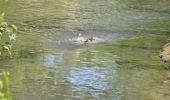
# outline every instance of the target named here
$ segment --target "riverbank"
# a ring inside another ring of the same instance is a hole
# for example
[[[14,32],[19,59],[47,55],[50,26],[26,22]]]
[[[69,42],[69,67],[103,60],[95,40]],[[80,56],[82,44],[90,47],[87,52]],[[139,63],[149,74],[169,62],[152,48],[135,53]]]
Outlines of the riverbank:
[[[169,71],[170,69],[170,40],[168,40],[166,44],[162,47],[162,51],[160,52],[159,56],[161,59],[161,60],[163,63],[168,69]],[[170,71],[168,74],[168,78],[170,81]]]
[[[170,68],[170,42],[167,42],[162,48],[161,53],[160,51],[159,57],[160,57],[162,62],[168,67],[169,70]]]

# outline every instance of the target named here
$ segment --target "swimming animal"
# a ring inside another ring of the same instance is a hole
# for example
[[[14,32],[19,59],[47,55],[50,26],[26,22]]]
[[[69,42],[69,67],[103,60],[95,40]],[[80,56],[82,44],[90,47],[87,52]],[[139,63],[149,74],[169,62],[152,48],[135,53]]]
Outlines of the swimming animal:
[[[95,41],[94,37],[89,37],[91,38],[85,37],[84,37],[80,34],[78,34],[78,36],[76,40],[77,42],[82,43],[91,43]]]
[[[91,38],[87,38],[84,42],[86,43],[91,42],[95,40],[92,36]]]

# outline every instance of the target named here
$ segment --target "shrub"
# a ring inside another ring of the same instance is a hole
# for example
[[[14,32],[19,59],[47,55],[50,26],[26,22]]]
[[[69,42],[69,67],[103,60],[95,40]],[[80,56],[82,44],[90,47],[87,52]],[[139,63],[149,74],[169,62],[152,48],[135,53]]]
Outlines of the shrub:
[[[0,56],[2,54],[2,50],[3,52],[4,50],[8,52],[9,55],[11,55],[11,50],[12,44],[15,40],[16,42],[16,37],[17,27],[14,25],[9,25],[7,24],[9,23],[5,22],[4,17],[4,13],[0,15]]]

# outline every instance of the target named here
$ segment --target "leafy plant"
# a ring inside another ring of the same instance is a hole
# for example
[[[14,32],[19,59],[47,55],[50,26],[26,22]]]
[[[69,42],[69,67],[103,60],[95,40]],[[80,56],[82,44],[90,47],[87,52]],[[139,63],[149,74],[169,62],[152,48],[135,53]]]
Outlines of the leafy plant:
[[[4,72],[0,74],[3,75],[3,79],[0,80],[0,100],[13,100],[11,94],[9,87],[9,72]]]
[[[9,55],[11,55],[11,51],[12,45],[13,42],[17,40],[16,39],[17,27],[14,25],[9,25],[7,24],[9,23],[5,22],[4,18],[4,14],[3,12],[0,16],[0,56],[2,53],[2,51],[6,50],[7,51]]]

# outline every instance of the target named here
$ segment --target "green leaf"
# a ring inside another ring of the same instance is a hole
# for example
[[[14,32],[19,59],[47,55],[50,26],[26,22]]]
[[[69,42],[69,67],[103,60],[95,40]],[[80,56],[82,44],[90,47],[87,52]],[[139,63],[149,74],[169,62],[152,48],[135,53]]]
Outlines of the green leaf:
[[[4,97],[4,93],[0,92],[0,98],[3,98]]]
[[[3,83],[0,79],[0,93],[2,91],[3,87]]]
[[[3,98],[0,100],[9,100],[7,98]]]
[[[8,25],[8,23],[4,21],[4,19],[5,13],[1,13],[3,14],[0,14],[0,56],[2,52],[1,50],[7,50],[9,55],[11,55],[11,51],[10,51],[12,47],[11,43],[14,41],[16,41],[16,33],[18,29],[17,28],[15,25]],[[0,99],[1,100],[1,97]]]
[[[6,14],[2,13],[0,16],[0,23],[4,21],[4,15]]]
[[[15,25],[11,25],[12,28],[15,33],[18,29]]]
[[[3,13],[2,12],[1,17],[4,17],[5,15],[5,13]]]
[[[2,47],[4,47],[4,50],[5,48],[8,52],[10,56],[12,53],[10,51],[11,45],[6,45]]]
[[[9,48],[6,44],[4,47],[3,45],[4,49],[9,50]]]
[[[2,36],[2,32],[0,32],[0,36]]]
[[[6,28],[5,31],[5,32],[9,34],[10,33],[12,33],[12,30],[10,28]]]
[[[13,34],[9,35],[10,42],[11,41],[16,41],[16,34]]]
[[[4,32],[5,29],[2,27],[0,27],[0,31],[3,32]]]
[[[7,22],[1,22],[1,26],[3,27],[7,27],[8,26]]]

